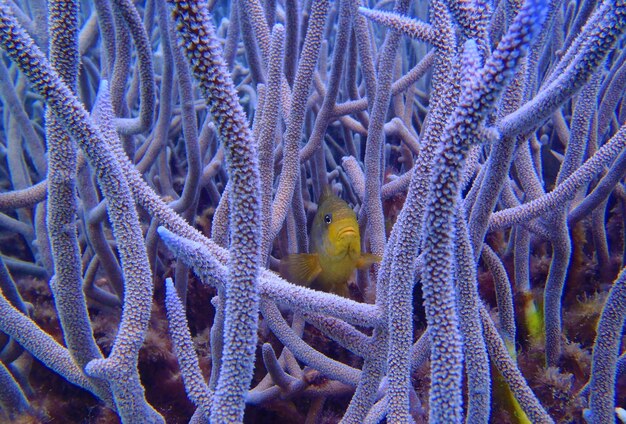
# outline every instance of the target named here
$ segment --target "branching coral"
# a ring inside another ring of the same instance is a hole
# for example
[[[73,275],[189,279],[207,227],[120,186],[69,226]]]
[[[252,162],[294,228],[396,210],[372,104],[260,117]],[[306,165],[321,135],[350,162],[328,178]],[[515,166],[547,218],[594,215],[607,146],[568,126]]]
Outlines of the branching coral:
[[[546,0],[391,2],[274,0],[109,2],[50,1],[0,2],[0,107],[0,419],[109,419],[114,413],[124,422],[244,422],[301,422],[489,422],[505,416],[546,423],[570,419],[610,423],[616,405],[626,398],[615,377],[623,371],[624,272],[626,219],[623,39],[625,3],[621,0],[577,4]],[[349,277],[345,297],[292,284],[275,273],[286,254],[308,254],[308,225],[327,189],[348,201],[358,217],[361,251],[382,256],[382,261]],[[96,400],[62,399],[65,387],[46,389],[46,373],[52,371]],[[571,303],[586,297],[599,299],[583,308]],[[558,385],[560,402],[545,396]],[[47,283],[53,297],[40,293]],[[597,336],[590,333],[598,316]]]

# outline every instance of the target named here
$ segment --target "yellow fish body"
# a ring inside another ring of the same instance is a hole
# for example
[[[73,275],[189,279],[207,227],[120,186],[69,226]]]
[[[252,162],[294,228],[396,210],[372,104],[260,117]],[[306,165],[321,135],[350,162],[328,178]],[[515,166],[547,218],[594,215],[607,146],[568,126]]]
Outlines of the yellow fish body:
[[[309,286],[315,289],[330,292],[347,297],[348,293],[347,283],[356,268],[365,268],[382,259],[377,256],[361,252],[360,234],[356,215],[345,201],[326,190],[320,198],[318,209],[313,221],[310,237],[310,254],[295,254],[289,255],[281,260],[281,275],[293,283]]]

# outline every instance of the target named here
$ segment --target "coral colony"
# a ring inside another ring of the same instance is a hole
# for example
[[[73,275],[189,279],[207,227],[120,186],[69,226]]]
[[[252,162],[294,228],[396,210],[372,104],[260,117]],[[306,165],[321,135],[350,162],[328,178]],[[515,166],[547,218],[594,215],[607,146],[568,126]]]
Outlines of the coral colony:
[[[626,0],[379,0],[150,0],[142,1],[0,0],[0,423],[237,423],[605,423],[626,422],[626,354],[621,346],[626,311],[626,95]],[[334,206],[321,206],[330,195]]]

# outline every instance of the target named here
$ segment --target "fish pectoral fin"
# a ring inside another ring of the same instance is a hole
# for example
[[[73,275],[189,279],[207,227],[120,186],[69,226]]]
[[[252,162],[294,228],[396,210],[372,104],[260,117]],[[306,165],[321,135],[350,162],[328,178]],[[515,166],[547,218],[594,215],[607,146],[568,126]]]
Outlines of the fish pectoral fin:
[[[369,253],[363,253],[356,262],[356,267],[360,269],[366,268],[375,263],[378,263],[382,261],[382,259],[380,256],[371,254]]]
[[[295,284],[307,286],[320,274],[322,270],[319,262],[319,258],[318,254],[291,254],[281,259],[280,272],[282,277]]]

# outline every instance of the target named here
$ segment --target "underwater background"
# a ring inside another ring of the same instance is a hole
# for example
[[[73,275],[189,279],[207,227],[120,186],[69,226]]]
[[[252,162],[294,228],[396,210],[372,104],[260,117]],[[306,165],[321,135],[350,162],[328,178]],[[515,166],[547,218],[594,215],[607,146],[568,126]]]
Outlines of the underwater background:
[[[141,0],[0,0],[0,423],[427,423],[626,423],[626,359],[623,327],[626,316],[626,65],[624,0],[241,0],[223,1]]]

